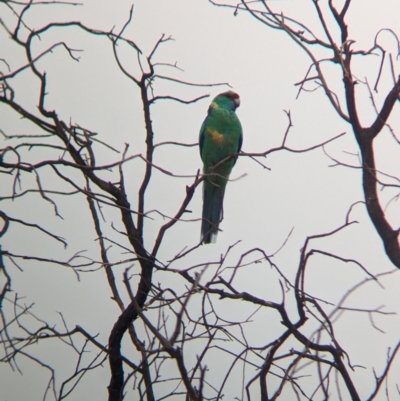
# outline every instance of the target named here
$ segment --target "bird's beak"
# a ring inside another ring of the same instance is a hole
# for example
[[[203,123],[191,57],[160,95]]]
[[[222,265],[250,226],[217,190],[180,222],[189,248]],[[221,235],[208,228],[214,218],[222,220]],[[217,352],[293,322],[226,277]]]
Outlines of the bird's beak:
[[[234,99],[234,103],[236,107],[236,108],[240,106],[240,98],[238,97]]]

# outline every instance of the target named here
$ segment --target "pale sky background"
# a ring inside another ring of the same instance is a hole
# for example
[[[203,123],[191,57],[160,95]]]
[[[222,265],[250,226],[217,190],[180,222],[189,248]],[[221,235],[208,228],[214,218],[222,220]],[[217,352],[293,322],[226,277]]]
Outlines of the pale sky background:
[[[133,21],[124,33],[148,56],[161,34],[174,38],[159,48],[154,57],[155,62],[177,64],[181,70],[159,65],[159,74],[198,84],[227,83],[241,96],[241,105],[237,112],[244,130],[243,152],[261,152],[280,145],[288,123],[284,110],[290,110],[293,124],[286,143],[294,149],[305,149],[344,132],[344,136],[324,147],[327,153],[344,163],[358,166],[357,147],[349,126],[338,117],[321,90],[302,94],[296,101],[298,87],[293,85],[304,77],[309,65],[306,55],[281,32],[273,31],[242,12],[234,18],[232,9],[215,7],[205,0],[139,0],[134,3]],[[170,267],[179,268],[218,260],[228,247],[240,240],[228,257],[228,264],[236,264],[240,255],[257,246],[270,255],[277,251],[293,227],[293,233],[285,246],[273,259],[288,278],[293,279],[302,247],[307,236],[328,232],[344,224],[349,205],[362,199],[360,170],[337,166],[320,149],[300,154],[281,151],[261,160],[270,170],[264,169],[250,158],[240,157],[234,168],[224,201],[224,218],[216,245],[203,246]],[[47,108],[57,110],[59,117],[98,133],[98,137],[121,151],[129,142],[129,156],[143,152],[143,120],[138,88],[121,73],[113,59],[111,42],[105,38],[92,37],[75,28],[53,30],[34,43],[35,55],[62,39],[72,48],[81,49],[79,62],[73,61],[61,46],[37,64],[48,73]],[[63,312],[69,328],[81,325],[105,344],[119,311],[112,301],[104,272],[82,274],[79,283],[71,270],[56,265],[22,262],[23,273],[8,262],[7,268],[13,279],[12,288],[28,304],[35,303],[33,311],[42,319],[63,328],[58,312]],[[56,218],[51,205],[33,195],[12,202],[4,200],[0,207],[9,214],[32,223],[42,223],[48,230],[66,238],[69,245],[67,249],[34,230],[12,224],[2,242],[3,249],[18,254],[45,255],[50,258],[66,260],[79,251],[85,250],[88,257],[99,259],[95,234],[84,197],[54,198],[64,219]],[[379,374],[386,361],[386,349],[395,345],[399,339],[400,324],[399,315],[374,316],[375,323],[384,333],[373,330],[367,314],[357,315],[350,312],[341,317],[336,328],[339,342],[350,353],[352,365],[365,365],[353,375],[363,397],[371,392],[373,366]],[[189,105],[160,100],[153,108],[155,142],[172,141],[197,143],[199,130],[212,98],[229,86],[200,87],[186,86],[163,80],[155,80],[155,95],[169,95],[189,99],[205,94],[211,97]],[[155,170],[147,196],[147,210],[158,210],[168,216],[174,215],[201,165],[198,149],[163,146],[156,150],[154,163],[183,178],[169,177]],[[358,223],[327,239],[314,241],[311,247],[359,261],[374,275],[395,269],[387,258],[362,204],[357,204],[350,215]],[[127,20],[132,2],[84,1],[82,6],[36,6],[26,15],[26,24],[36,29],[52,21],[80,21],[91,28],[118,32]],[[354,49],[370,49],[379,28],[390,28],[399,35],[400,4],[397,0],[383,1],[352,1],[347,19]],[[315,257],[307,271],[307,291],[334,303],[351,287],[367,275],[353,264],[345,264]],[[4,364],[0,364],[0,400],[42,399],[49,373],[39,369],[36,364],[20,358],[21,375]],[[201,192],[199,187],[188,209],[193,212],[169,231],[157,256],[164,264],[184,249],[196,245],[200,236]],[[368,309],[382,306],[385,311],[399,313],[400,271],[381,278],[382,288],[371,282],[349,297],[348,306]],[[276,273],[265,262],[238,271],[237,289],[278,303],[282,296]],[[103,368],[90,373],[69,399],[74,400],[106,400],[109,377],[108,361]],[[377,161],[380,171],[399,177],[399,148],[387,129],[377,140]],[[72,372],[75,363],[56,341],[51,346],[47,342],[37,347],[36,354],[59,368],[58,385]],[[38,80],[27,71],[12,82],[17,100],[31,111],[37,110]],[[266,312],[255,316],[250,335],[256,342],[266,343],[282,330],[277,314]],[[270,1],[271,7],[314,27],[315,15],[310,0]],[[0,104],[0,127],[7,135],[40,132]],[[144,162],[136,159],[125,164],[124,171],[131,204],[135,208]],[[25,63],[23,51],[9,40],[5,31],[0,29],[0,59],[6,59],[13,70]],[[360,79],[374,83],[380,58],[359,57],[352,72]],[[357,85],[361,122],[367,126],[374,117],[366,86]],[[146,245],[151,249],[159,228],[166,220],[156,213],[151,213],[145,228]],[[120,49],[124,67],[139,75],[136,52],[121,45]],[[381,32],[378,43],[395,56],[399,46],[389,32]],[[326,70],[339,99],[343,99],[341,82],[334,67],[326,64]],[[378,106],[391,85],[387,62],[376,99]],[[227,302],[219,304],[224,316],[234,318],[253,309],[238,309]],[[118,160],[120,156],[98,146],[97,162],[106,164]],[[399,203],[393,200],[386,209],[394,227],[400,224]],[[43,172],[43,186],[48,189],[62,188],[49,169]],[[12,178],[2,174],[0,178],[1,197],[11,195]],[[400,374],[399,357],[394,364],[390,381],[392,396],[396,400],[395,383]],[[398,102],[389,121],[400,139],[399,106]],[[104,208],[107,224],[119,226],[117,210]],[[34,174],[23,174],[22,189],[36,187]],[[14,18],[4,4],[0,4],[0,16],[9,24]],[[227,401],[237,395],[239,383],[233,382],[225,393]],[[43,159],[43,152],[32,151],[23,155],[31,162]],[[110,228],[106,234],[123,245],[125,240]],[[398,192],[386,189],[381,198],[388,202]],[[128,257],[115,247],[113,257],[115,262]],[[157,272],[155,283],[171,277]],[[400,73],[400,64],[394,57],[396,75]],[[124,266],[114,271],[121,280]],[[1,149],[12,143],[1,140]],[[203,280],[213,273],[211,266]],[[6,72],[6,67],[0,63],[0,71]]]

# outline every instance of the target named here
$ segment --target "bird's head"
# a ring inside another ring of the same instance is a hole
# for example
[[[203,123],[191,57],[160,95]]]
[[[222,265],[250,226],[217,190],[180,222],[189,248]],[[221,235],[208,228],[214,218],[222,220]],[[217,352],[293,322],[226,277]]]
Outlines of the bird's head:
[[[239,107],[240,103],[240,99],[239,95],[235,92],[230,90],[222,93],[216,96],[213,100],[211,104],[211,108],[223,108],[235,111],[237,107]]]

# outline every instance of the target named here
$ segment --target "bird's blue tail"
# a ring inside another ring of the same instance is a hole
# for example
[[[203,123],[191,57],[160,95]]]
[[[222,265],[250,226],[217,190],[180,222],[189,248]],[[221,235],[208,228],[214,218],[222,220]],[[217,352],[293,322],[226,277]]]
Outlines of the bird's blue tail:
[[[224,184],[222,187],[205,180],[203,186],[203,209],[202,216],[201,237],[203,244],[215,243],[218,231],[218,227],[222,217],[223,200],[225,188]]]

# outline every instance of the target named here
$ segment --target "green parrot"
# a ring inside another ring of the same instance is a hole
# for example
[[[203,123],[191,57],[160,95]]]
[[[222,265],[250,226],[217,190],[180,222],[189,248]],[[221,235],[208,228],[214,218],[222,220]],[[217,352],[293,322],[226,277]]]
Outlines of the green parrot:
[[[232,91],[227,91],[216,96],[209,107],[208,114],[201,127],[199,139],[200,153],[203,163],[203,172],[208,177],[204,180],[203,187],[203,205],[201,235],[201,239],[204,244],[215,243],[218,231],[218,227],[223,215],[223,201],[225,190],[230,174],[237,159],[232,158],[221,164],[218,163],[232,155],[239,153],[242,143],[242,129],[241,124],[235,112],[236,108],[240,105],[240,99],[238,94]]]

